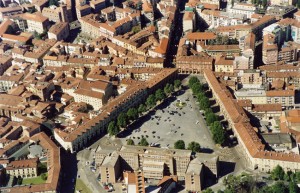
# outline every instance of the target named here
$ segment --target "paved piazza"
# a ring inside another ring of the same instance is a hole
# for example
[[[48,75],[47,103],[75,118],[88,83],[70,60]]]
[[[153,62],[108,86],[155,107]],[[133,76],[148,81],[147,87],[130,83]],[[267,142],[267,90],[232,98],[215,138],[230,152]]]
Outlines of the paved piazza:
[[[172,148],[175,142],[180,139],[184,140],[187,148],[188,143],[194,141],[199,142],[202,148],[214,149],[214,144],[206,127],[207,127],[204,121],[199,112],[199,109],[192,95],[191,90],[187,89],[189,90],[180,91],[177,97],[174,96],[166,100],[153,111],[147,115],[141,118],[136,122],[128,127],[129,131],[125,132],[121,139],[124,145],[129,137],[134,140],[135,144],[137,144],[143,136],[146,138],[149,143],[154,143],[159,144],[162,148],[167,147]],[[186,103],[186,106],[181,109],[176,106],[179,100]]]

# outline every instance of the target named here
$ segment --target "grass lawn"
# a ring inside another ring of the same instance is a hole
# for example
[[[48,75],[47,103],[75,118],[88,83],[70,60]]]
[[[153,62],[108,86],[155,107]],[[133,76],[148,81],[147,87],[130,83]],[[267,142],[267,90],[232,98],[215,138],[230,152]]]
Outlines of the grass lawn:
[[[37,176],[39,177],[31,178],[24,178],[22,181],[22,183],[23,185],[28,184],[42,184],[46,182],[46,181],[41,178],[41,176]]]
[[[76,185],[75,190],[78,190],[82,193],[92,193],[92,192],[84,183],[81,179],[77,179],[76,181]]]

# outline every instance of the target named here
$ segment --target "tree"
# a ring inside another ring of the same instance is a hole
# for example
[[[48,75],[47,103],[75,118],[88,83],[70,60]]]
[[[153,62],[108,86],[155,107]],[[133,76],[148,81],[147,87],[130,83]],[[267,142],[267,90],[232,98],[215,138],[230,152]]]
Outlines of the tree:
[[[119,125],[116,125],[115,121],[111,121],[108,126],[108,132],[110,136],[114,136],[118,134],[120,131],[120,130],[118,126]]]
[[[271,178],[274,180],[283,180],[284,178],[285,173],[282,167],[278,165],[271,171]]]
[[[166,97],[164,93],[161,89],[157,89],[159,90],[156,90],[155,95],[156,101],[162,101],[164,98],[165,100],[165,96]]]
[[[204,109],[205,113],[204,115],[205,115],[206,118],[209,114],[213,113],[212,109],[210,108],[206,108]]]
[[[41,175],[41,179],[45,181],[46,181],[48,176],[47,177],[47,173],[42,173]]]
[[[210,107],[210,102],[208,98],[207,97],[203,97],[199,102],[200,109],[202,110],[206,109]]]
[[[193,93],[193,94],[197,94],[203,91],[203,87],[201,83],[199,82],[197,82],[193,84],[191,88]]]
[[[139,26],[135,26],[132,28],[132,32],[135,34],[139,32],[140,30],[141,32],[141,27]]]
[[[216,121],[217,121],[217,116],[213,113],[211,113],[207,115],[206,118],[207,125],[210,125]]]
[[[37,39],[41,39],[40,33],[39,35],[37,31],[34,31],[33,34],[34,38]]]
[[[199,143],[197,142],[192,141],[192,143],[191,141],[188,145],[188,150],[191,150],[193,152],[200,152],[201,151],[201,147]]]
[[[200,101],[200,100],[206,97],[204,93],[205,92],[201,92],[197,94],[197,99],[199,103]]]
[[[138,10],[142,10],[142,4],[144,4],[140,1],[139,1],[136,6],[137,11]]]
[[[181,81],[177,79],[174,81],[174,87],[175,89],[179,89],[181,86]]]
[[[149,144],[147,140],[145,140],[147,139],[143,137],[139,143],[140,146],[148,146]]]
[[[297,0],[297,8],[300,8],[300,0]]]
[[[164,92],[168,97],[172,92],[170,88],[170,84],[168,83],[167,83],[164,88]]]
[[[222,127],[221,123],[219,121],[215,121],[211,126],[212,136],[213,134],[213,140],[218,144],[223,144],[225,141],[225,132]]]
[[[300,172],[296,172],[295,174],[296,178],[297,181],[300,182]]]
[[[57,0],[49,0],[49,6],[53,5],[58,6],[59,4]]]
[[[291,181],[291,177],[292,173],[293,172],[289,171],[285,173],[284,178],[285,181]]]
[[[151,108],[156,105],[156,102],[155,97],[152,93],[151,95],[149,95],[146,101],[146,104],[148,108]]]
[[[129,120],[133,120],[132,121],[137,119],[138,117],[138,110],[135,108],[131,108],[126,112],[128,113],[126,113]]]
[[[127,144],[128,145],[135,145],[134,141],[132,139],[128,139]]]
[[[268,0],[262,0],[262,5],[264,9],[267,7]]]
[[[122,112],[123,113],[120,113],[117,119],[117,124],[118,126],[123,128],[126,127],[127,123],[127,115],[126,114]]]
[[[185,149],[185,142],[183,140],[179,140],[174,143],[174,148],[177,149]]]
[[[138,110],[139,113],[142,113],[146,111],[147,110],[145,105],[144,104],[140,104]]]
[[[231,174],[224,178],[223,182],[226,187],[226,188],[224,191],[224,193],[228,193],[245,192],[254,192],[253,189],[255,186],[255,182],[253,178],[253,177],[246,173],[242,173],[242,174],[238,176],[234,176]]]
[[[289,185],[289,193],[298,193],[299,191],[299,189],[296,182],[292,181],[294,182],[290,182]]]
[[[211,188],[207,188],[209,189],[205,189],[204,191],[201,192],[204,193],[214,193],[212,189]]]
[[[17,180],[17,184],[20,185],[22,184],[23,178],[22,180],[21,176],[18,176]]]
[[[275,193],[285,193],[286,191],[286,187],[284,183],[282,182],[276,182],[272,187],[272,192]]]
[[[189,80],[188,84],[190,88],[191,88],[194,83],[199,82],[200,82],[198,78],[196,76],[192,76]]]

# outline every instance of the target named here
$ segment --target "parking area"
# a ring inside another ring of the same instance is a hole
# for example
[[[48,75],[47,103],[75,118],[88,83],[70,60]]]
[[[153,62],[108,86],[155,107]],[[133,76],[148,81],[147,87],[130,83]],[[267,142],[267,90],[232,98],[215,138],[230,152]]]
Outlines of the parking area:
[[[206,127],[207,127],[200,114],[199,109],[191,92],[191,90],[182,90],[175,96],[170,97],[161,104],[154,110],[150,112],[146,116],[142,117],[136,122],[128,127],[126,132],[121,135],[121,140],[124,145],[129,138],[134,140],[135,144],[139,144],[138,143],[142,137],[146,138],[149,144],[156,146],[173,148],[174,143],[178,140],[182,140],[185,141],[186,147],[190,142],[194,141],[199,142],[202,148],[214,149],[214,144]],[[183,107],[178,107],[180,102],[183,102]]]

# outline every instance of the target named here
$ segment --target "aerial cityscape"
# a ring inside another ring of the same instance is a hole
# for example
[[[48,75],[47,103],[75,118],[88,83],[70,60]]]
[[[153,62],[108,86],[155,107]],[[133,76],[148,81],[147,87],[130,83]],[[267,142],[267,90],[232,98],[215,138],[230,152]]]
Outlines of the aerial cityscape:
[[[57,0],[0,0],[0,193],[202,193],[300,193],[300,0]]]

